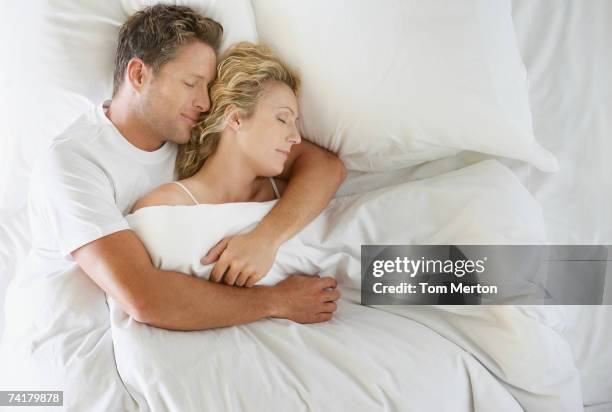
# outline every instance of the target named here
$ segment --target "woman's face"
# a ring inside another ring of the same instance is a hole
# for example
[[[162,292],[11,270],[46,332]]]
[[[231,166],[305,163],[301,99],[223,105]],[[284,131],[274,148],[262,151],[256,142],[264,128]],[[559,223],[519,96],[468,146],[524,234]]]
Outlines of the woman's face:
[[[245,156],[251,164],[257,176],[276,176],[282,172],[292,146],[301,142],[301,138],[298,128],[298,106],[296,97],[291,88],[282,82],[270,81],[264,85],[265,92],[256,105],[254,113],[249,118],[240,118],[240,127],[237,133],[237,143]]]

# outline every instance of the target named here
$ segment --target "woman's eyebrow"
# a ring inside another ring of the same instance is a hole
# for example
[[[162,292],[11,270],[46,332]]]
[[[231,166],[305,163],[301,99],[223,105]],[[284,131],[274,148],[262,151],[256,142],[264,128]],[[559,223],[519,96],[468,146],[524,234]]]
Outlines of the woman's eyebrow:
[[[287,106],[281,106],[277,108],[283,109],[287,109],[291,111],[295,117],[295,119],[296,123],[299,119],[299,118],[291,108]]]

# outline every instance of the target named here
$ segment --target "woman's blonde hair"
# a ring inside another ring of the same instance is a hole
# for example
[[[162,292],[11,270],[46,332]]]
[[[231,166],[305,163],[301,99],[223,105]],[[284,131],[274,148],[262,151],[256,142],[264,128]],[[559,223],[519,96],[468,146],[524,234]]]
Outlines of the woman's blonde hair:
[[[223,54],[217,67],[217,77],[210,89],[211,109],[194,128],[189,142],[179,147],[176,164],[176,168],[179,180],[194,175],[203,165],[207,157],[214,153],[217,147],[221,133],[226,125],[226,108],[230,105],[235,105],[245,118],[251,116],[259,99],[265,91],[264,84],[270,80],[282,82],[289,86],[297,96],[300,84],[299,75],[279,58],[270,48],[264,45],[245,42],[241,42],[234,45]]]

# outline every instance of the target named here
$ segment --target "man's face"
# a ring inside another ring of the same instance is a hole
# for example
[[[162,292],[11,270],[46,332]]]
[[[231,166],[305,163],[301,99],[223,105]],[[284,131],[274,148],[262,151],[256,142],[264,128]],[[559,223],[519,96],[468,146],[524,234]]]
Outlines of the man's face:
[[[158,72],[151,77],[141,92],[141,116],[149,125],[152,132],[162,141],[171,141],[179,144],[183,144],[189,141],[192,129],[196,123],[200,114],[209,110],[210,104],[208,93],[208,85],[215,78],[216,62],[216,56],[214,50],[208,45],[199,41],[194,41],[180,47],[174,59],[164,64]]]

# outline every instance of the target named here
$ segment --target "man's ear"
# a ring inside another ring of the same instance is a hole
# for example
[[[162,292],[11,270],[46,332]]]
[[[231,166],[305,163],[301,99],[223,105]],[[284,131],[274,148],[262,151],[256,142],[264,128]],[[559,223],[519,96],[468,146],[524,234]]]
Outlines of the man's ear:
[[[236,132],[240,130],[242,123],[241,112],[234,104],[230,104],[225,109],[224,113],[226,120],[226,125]]]
[[[126,72],[126,79],[135,91],[140,92],[145,84],[146,79],[150,74],[149,69],[141,59],[137,58],[133,58],[128,61]]]

